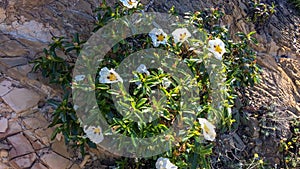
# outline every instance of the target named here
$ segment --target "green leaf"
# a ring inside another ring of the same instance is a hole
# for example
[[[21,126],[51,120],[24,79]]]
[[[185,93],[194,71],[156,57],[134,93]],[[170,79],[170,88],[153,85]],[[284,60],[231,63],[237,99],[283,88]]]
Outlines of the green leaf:
[[[147,98],[143,98],[141,99],[137,102],[136,107],[138,109],[147,102],[148,99]]]

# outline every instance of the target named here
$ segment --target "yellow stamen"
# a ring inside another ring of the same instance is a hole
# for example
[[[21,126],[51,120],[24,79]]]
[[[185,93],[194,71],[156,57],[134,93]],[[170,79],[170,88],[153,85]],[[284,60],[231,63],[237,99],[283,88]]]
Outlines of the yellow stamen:
[[[100,134],[101,133],[101,129],[99,128],[94,128],[93,130],[94,134]]]
[[[107,77],[107,79],[111,80],[109,81],[113,81],[117,80],[117,78],[113,73],[110,73]]]
[[[222,54],[222,47],[221,49],[220,45],[215,45],[214,47],[216,52],[219,52],[217,53]]]
[[[157,41],[162,41],[166,38],[165,37],[162,33],[160,35],[156,35],[157,39]]]
[[[206,124],[204,124],[203,128],[206,133],[209,133],[210,130]]]
[[[187,33],[185,32],[186,33],[180,34],[180,40],[182,40],[186,37]]]
[[[129,5],[133,5],[133,2],[130,0],[128,2]]]

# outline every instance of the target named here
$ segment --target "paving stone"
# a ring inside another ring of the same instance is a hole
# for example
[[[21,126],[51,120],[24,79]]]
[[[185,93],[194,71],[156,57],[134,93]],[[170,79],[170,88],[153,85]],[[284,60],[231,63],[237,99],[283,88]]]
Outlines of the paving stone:
[[[6,132],[4,133],[0,133],[0,139],[3,138],[4,138],[11,135],[18,133],[22,131],[22,128],[19,123],[17,119],[10,119],[8,122],[8,128]]]
[[[49,169],[47,167],[39,162],[37,162],[30,168],[33,169]]]
[[[3,100],[17,113],[19,113],[35,106],[36,106],[40,99],[40,96],[36,93],[30,90],[23,88],[20,89],[16,88],[10,92],[4,96],[3,95]]]
[[[24,56],[28,54],[27,50],[19,43],[18,42],[13,40],[9,40],[9,41],[4,42],[6,43],[1,44],[0,54],[3,56],[15,57],[16,56]]]
[[[79,165],[77,164],[73,164],[71,168],[69,169],[81,169]]]
[[[11,81],[5,80],[4,80],[0,82],[0,97],[4,96],[6,94],[11,91],[13,87],[12,88],[12,84]]]
[[[71,165],[72,164],[71,161],[53,152],[49,152],[48,154],[44,154],[41,158],[41,161],[47,165],[50,169],[68,169]]]
[[[18,66],[25,65],[29,62],[28,61],[26,58],[22,57],[13,57],[11,58],[0,58],[0,62],[2,62],[9,66],[9,67],[13,67]]]
[[[10,148],[10,146],[9,145],[0,143],[0,150],[1,150],[5,149],[3,150],[9,150]]]
[[[30,154],[16,158],[10,161],[12,162],[9,163],[14,163],[21,168],[27,168],[31,167],[34,162],[37,158],[36,154],[34,153],[32,153]]]
[[[35,150],[39,150],[45,148],[46,147],[48,147],[39,140],[35,140],[37,141],[32,142],[32,145]]]
[[[10,160],[11,159],[15,157],[23,155],[34,152],[34,150],[31,145],[28,139],[21,133],[19,133],[19,134],[11,136],[7,138],[8,141],[13,147],[9,153]]]
[[[57,153],[58,154],[62,155],[64,157],[69,158],[71,157],[70,153],[69,153],[66,145],[65,144],[64,140],[58,141],[59,140],[55,140],[51,147],[53,151]]]
[[[1,162],[0,163],[0,169],[12,169],[12,168],[5,164]]]
[[[10,70],[13,69],[21,74],[25,77],[27,76],[27,78],[29,74],[31,75],[31,77],[36,79],[38,77],[34,77],[34,73],[30,73],[31,72],[33,66],[29,64],[24,65],[22,64],[18,64],[18,66],[14,67],[9,69],[8,71],[12,71]],[[19,66],[20,65],[22,66]]]
[[[26,128],[29,129],[48,128],[46,127],[50,124],[49,123],[43,116],[40,112],[36,112],[38,113],[35,113],[31,115],[29,116],[31,117],[26,117],[23,119],[23,123]]]
[[[53,132],[52,128],[41,128],[43,129],[39,129],[35,130],[35,133],[37,137],[38,137],[41,142],[47,146],[50,146],[51,136]]]
[[[6,132],[6,131],[8,127],[8,120],[5,118],[1,118],[0,121],[0,133],[2,133]]]
[[[45,145],[35,136],[34,131],[30,130],[26,130],[25,132],[24,130],[24,134],[31,143],[33,148],[35,149],[33,150],[39,150],[46,147],[46,145]]]

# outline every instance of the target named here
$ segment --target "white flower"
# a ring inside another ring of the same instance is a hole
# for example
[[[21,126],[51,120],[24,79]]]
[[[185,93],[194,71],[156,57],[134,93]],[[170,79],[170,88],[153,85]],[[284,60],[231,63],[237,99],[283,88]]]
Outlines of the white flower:
[[[219,60],[222,60],[222,55],[226,52],[225,45],[223,41],[217,38],[214,40],[209,40],[208,43],[209,46],[208,50],[213,53],[215,57]]]
[[[181,42],[181,43],[185,41],[190,37],[191,37],[191,33],[185,28],[180,28],[176,29],[176,30],[172,32],[172,36],[174,37],[174,42],[176,43]]]
[[[162,85],[164,88],[168,88],[171,84],[171,82],[168,78],[164,77],[163,79],[162,77]]]
[[[123,82],[122,78],[120,77],[118,73],[117,73],[112,69],[110,70],[106,67],[105,67],[101,69],[99,73],[100,76],[99,81],[101,83],[110,83]]]
[[[198,118],[199,122],[201,125],[201,126],[203,133],[205,139],[210,141],[214,141],[216,136],[216,133],[214,127],[215,129],[215,126],[204,118]]]
[[[160,43],[161,44],[166,44],[167,40],[167,34],[161,29],[154,28],[154,30],[153,28],[149,34],[150,38],[151,37],[153,44],[154,47],[158,47]]]
[[[147,69],[147,67],[143,64],[142,64],[135,70],[139,73],[142,73],[148,75],[150,75],[150,73]],[[134,83],[137,85],[140,85],[141,83],[142,82],[138,81]],[[137,79],[138,78],[137,75],[134,75],[134,79]]]
[[[159,159],[158,157],[156,164],[155,163],[156,169],[177,169],[177,166],[176,166],[170,162],[171,161],[167,158],[160,157]]]
[[[89,139],[93,142],[97,144],[103,141],[104,137],[103,136],[102,130],[100,126],[88,126],[90,127],[84,126],[84,131]]]
[[[75,81],[76,82],[77,82],[81,81],[85,79],[85,75],[77,75],[74,77]]]
[[[137,0],[120,0],[124,6],[126,6],[128,8],[137,8],[138,2]]]
[[[150,75],[150,73],[147,69],[147,67],[143,64],[142,64],[135,70],[139,73],[146,73],[144,74]]]

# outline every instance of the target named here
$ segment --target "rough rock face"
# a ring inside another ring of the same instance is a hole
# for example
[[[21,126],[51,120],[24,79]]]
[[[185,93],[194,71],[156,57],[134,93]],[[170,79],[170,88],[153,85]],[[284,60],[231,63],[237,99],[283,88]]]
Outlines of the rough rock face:
[[[85,39],[89,37],[94,22],[93,10],[102,0],[65,0],[61,1],[47,0],[2,0],[0,3],[0,71],[7,72],[8,75],[19,79],[24,83],[28,83],[37,89],[41,89],[43,84],[39,84],[35,81],[29,81],[37,78],[35,74],[30,73],[32,65],[29,64],[30,61],[42,55],[44,50],[51,41],[52,34],[56,36],[60,36],[64,35],[70,37],[75,33],[80,33],[81,37]],[[46,92],[43,88],[41,91]],[[25,80],[26,77],[30,78]]]
[[[227,139],[232,148],[225,151],[230,152],[235,148],[239,147],[239,153],[247,152],[256,152],[264,145],[265,154],[269,154],[269,160],[274,163],[278,162],[277,145],[273,145],[273,142],[277,141],[282,137],[289,137],[288,131],[275,131],[275,135],[268,137],[259,137],[263,130],[258,124],[262,120],[253,118],[251,114],[258,113],[261,118],[272,119],[263,113],[267,112],[264,108],[273,107],[275,112],[274,117],[279,117],[292,118],[300,115],[300,65],[299,61],[300,55],[300,18],[285,0],[274,0],[277,12],[268,20],[262,25],[254,25],[246,20],[249,5],[247,0],[174,0],[170,1],[166,0],[144,0],[141,2],[148,5],[146,11],[155,11],[166,12],[174,5],[178,12],[182,14],[186,12],[200,10],[206,8],[218,7],[224,10],[225,14],[221,24],[227,27],[232,35],[239,31],[247,33],[253,31],[257,32],[256,37],[261,44],[252,47],[258,52],[257,60],[262,69],[261,83],[251,88],[245,93],[246,101],[250,107],[237,116],[246,116],[252,122],[239,122],[247,126],[238,130],[237,135],[229,136],[221,136],[225,144]],[[51,40],[51,36],[50,32],[56,35],[70,35],[78,31],[85,39],[89,36],[93,25],[94,17],[92,11],[102,0],[63,0],[59,1],[49,0],[2,0],[0,3],[0,71],[4,71],[9,75],[31,85],[35,88],[41,88],[42,84],[37,84],[37,82],[31,80],[38,78],[29,73],[31,68],[28,62],[42,54],[42,50]],[[244,134],[254,138],[251,140],[246,140],[240,139]],[[274,122],[286,128],[290,126],[285,122]],[[271,4],[271,0],[260,1]],[[261,149],[258,153],[264,153]],[[233,36],[234,41],[238,39]]]

